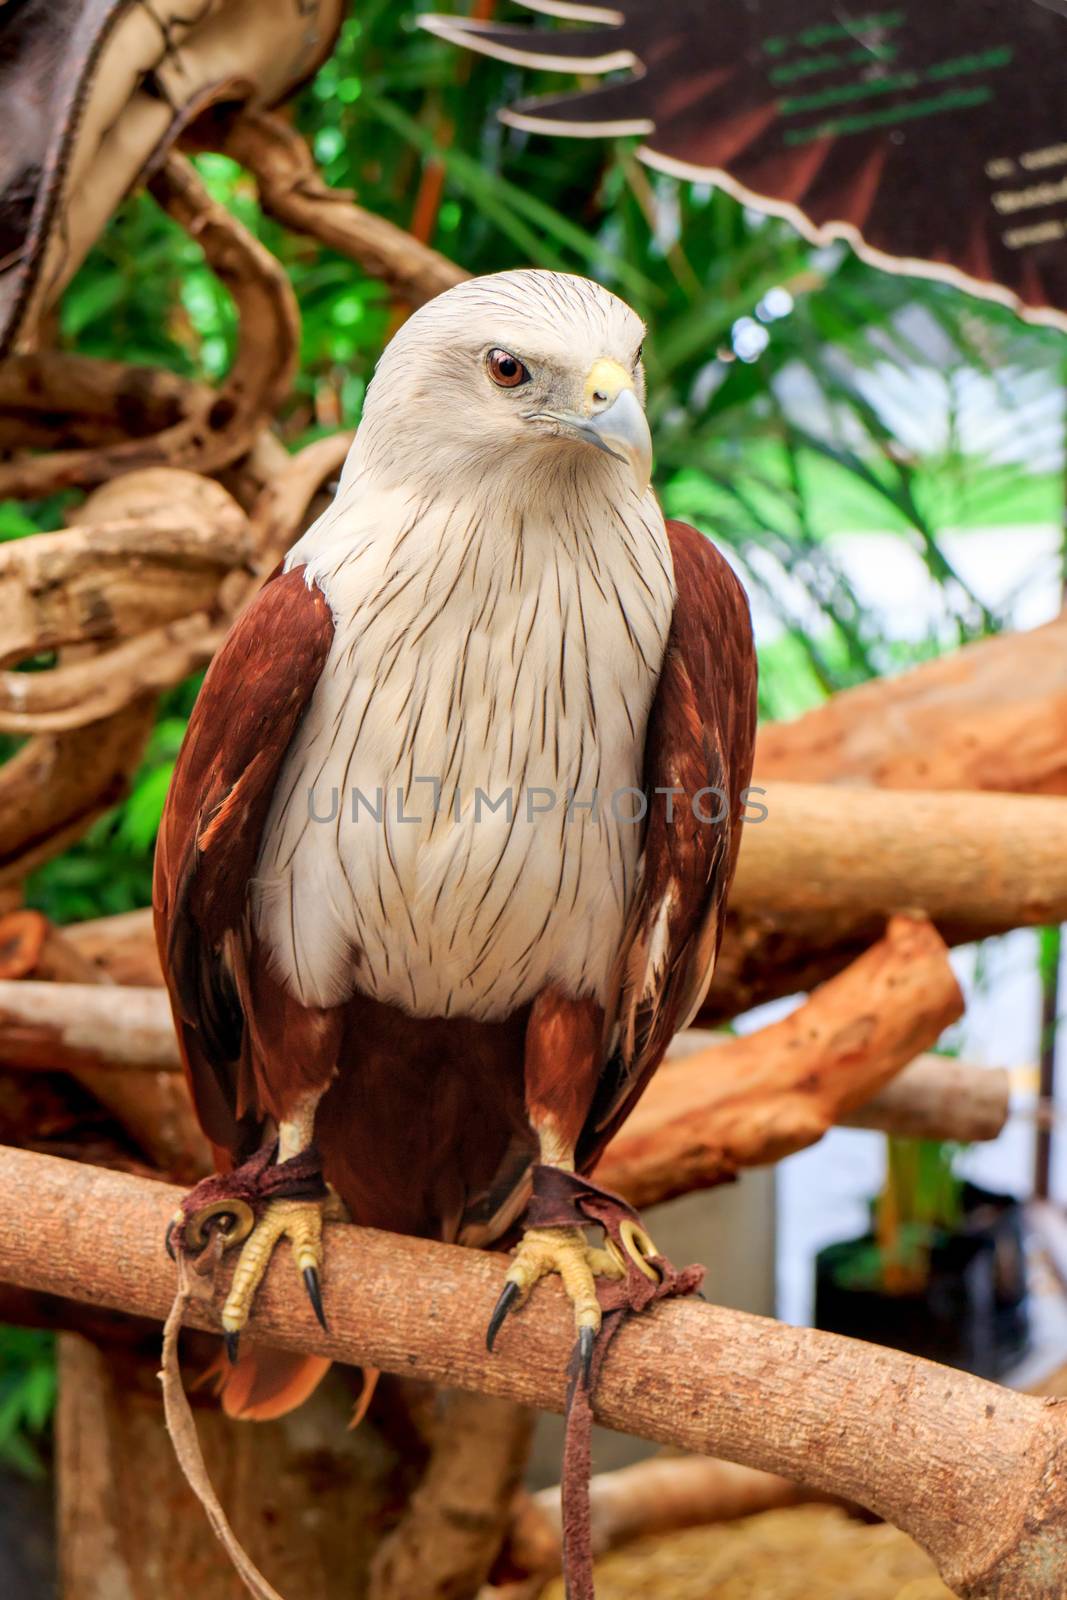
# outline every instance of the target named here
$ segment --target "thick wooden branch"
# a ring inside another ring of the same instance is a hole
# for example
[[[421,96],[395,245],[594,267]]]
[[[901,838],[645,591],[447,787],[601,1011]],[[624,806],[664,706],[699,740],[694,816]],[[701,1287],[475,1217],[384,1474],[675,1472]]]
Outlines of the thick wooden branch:
[[[369,276],[379,279],[414,308],[466,278],[466,272],[395,225],[355,204],[349,192],[333,190],[325,183],[303,138],[279,116],[263,111],[243,113],[227,130],[219,146],[255,176],[263,210],[286,227],[312,236],[357,262]]]
[[[1067,795],[1067,617],[1067,612],[1040,629],[988,638],[892,678],[882,679],[839,693],[795,722],[763,726],[758,737],[756,768],[764,779],[804,782],[852,782],[890,788],[1010,791]]]
[[[0,365],[0,422],[5,430],[1,436],[6,448],[30,448],[42,441],[52,450],[72,443],[100,445],[161,432],[190,415],[206,413],[214,397],[208,388],[163,369],[97,359],[66,351],[43,350],[8,355]]]
[[[67,940],[118,984],[140,987],[162,985],[163,979],[154,934],[151,908],[145,908],[130,912],[107,916],[67,925],[64,930]]]
[[[113,716],[62,734],[39,734],[0,767],[0,886],[20,881],[34,868],[62,852],[83,835],[93,821],[124,796],[154,722],[155,702],[150,695],[141,695]]]
[[[983,640],[893,678],[881,679],[838,694],[793,723],[764,725],[757,739],[757,781],[874,785],[881,788],[1067,794],[1067,616],[1067,612],[1043,628]],[[771,999],[812,987],[845,965],[869,940],[869,932],[846,920],[782,923],[756,909],[730,916],[714,980],[700,1020],[710,1025]]]
[[[741,1167],[777,1160],[818,1140],[830,1125],[878,1093],[890,1079],[963,1013],[963,1001],[944,946],[934,927],[922,920],[896,916],[880,941],[785,1019],[756,1032],[664,1064],[649,1089],[602,1157],[596,1177],[642,1207],[725,1180]]]
[[[661,1455],[617,1470],[595,1474],[590,1481],[591,1536],[596,1556],[641,1537],[750,1516],[766,1510],[809,1502],[824,1497],[779,1475],[700,1455]],[[562,1542],[561,1490],[558,1485],[519,1499],[505,1549],[507,1565],[545,1578],[561,1570]]]
[[[130,475],[121,497],[112,492],[108,504],[117,505],[118,515],[107,519],[103,504],[90,504],[79,518],[81,525],[0,545],[0,665],[66,644],[123,638],[212,605],[222,576],[251,555],[252,539],[245,515],[221,486],[190,472],[157,469]],[[9,674],[0,677],[0,712],[17,712],[32,701],[36,678]]]
[[[770,782],[760,800],[767,817],[746,824],[730,907],[738,914],[768,912],[779,924],[823,918],[859,922],[909,908],[921,910],[960,939],[1067,920],[1067,800],[1049,797],[963,792],[930,793],[818,784]]]
[[[942,1056],[921,1054],[872,1098],[837,1119],[845,1126],[877,1130],[908,1138],[948,1140],[969,1143],[996,1139],[1005,1126],[1010,1112],[1011,1074],[1005,1067],[983,1068]]]
[[[790,1477],[833,1495],[854,1500],[903,1528],[928,1550],[948,1584],[965,1600],[1059,1600],[1067,1567],[1067,1409],[1060,1403],[1019,1395],[964,1374],[883,1349],[695,1302],[674,1302],[630,1323],[611,1346],[598,1390],[596,1412],[605,1425]],[[531,1305],[512,1319],[492,1356],[484,1348],[484,1326],[506,1271],[503,1257],[336,1224],[328,1230],[325,1294],[331,1332],[319,1330],[289,1259],[275,1259],[257,1302],[256,1331],[263,1341],[560,1411],[573,1332],[569,1310],[555,1285],[541,1287]],[[13,1150],[0,1152],[0,1277],[16,1284],[160,1319],[173,1298],[176,1278],[161,1241],[179,1194],[170,1187]],[[210,1329],[214,1310],[194,1303],[188,1320]]]
[[[772,999],[809,989],[836,973],[870,943],[886,913],[907,907],[927,911],[949,944],[967,942],[1018,927],[1067,920],[1067,800],[1053,796],[995,794],[964,791],[938,793],[758,780],[767,819],[746,825],[727,926],[714,979],[698,1020],[707,1027]]]

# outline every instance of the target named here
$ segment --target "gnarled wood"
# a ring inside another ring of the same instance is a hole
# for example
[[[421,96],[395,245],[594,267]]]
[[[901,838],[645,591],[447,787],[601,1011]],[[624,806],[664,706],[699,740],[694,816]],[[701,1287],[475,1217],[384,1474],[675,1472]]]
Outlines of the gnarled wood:
[[[281,264],[219,203],[213,201],[189,162],[172,152],[148,185],[155,198],[196,239],[209,265],[233,296],[239,320],[238,345],[232,366],[219,391],[206,395],[204,407],[147,437],[126,439],[104,448],[59,451],[41,455],[26,455],[0,465],[0,497],[38,497],[70,484],[99,484],[121,472],[159,463],[212,473],[248,451],[258,433],[268,426],[289,389],[297,363],[299,319],[294,294]]]
[[[964,1600],[1059,1600],[1067,1559],[1067,1409],[893,1351],[696,1302],[669,1302],[627,1324],[611,1347],[598,1388],[595,1410],[606,1425],[806,1481],[814,1488],[861,1503],[901,1527],[930,1552],[945,1580]],[[256,1303],[255,1328],[263,1340],[555,1410],[561,1409],[574,1324],[560,1289],[541,1285],[531,1306],[511,1319],[492,1356],[484,1350],[484,1324],[502,1284],[506,1263],[500,1256],[335,1224],[328,1229],[325,1294],[330,1333],[318,1328],[290,1261],[275,1258]],[[161,1241],[179,1194],[170,1187],[9,1149],[0,1154],[0,1276],[14,1283],[160,1318],[172,1299],[176,1278]],[[216,1312],[199,1302],[188,1307],[189,1321],[210,1328]]]
[[[18,882],[37,866],[61,853],[83,835],[92,822],[124,796],[154,721],[154,700],[144,694],[111,717],[60,735],[42,734],[33,738],[0,768],[0,885]]]
[[[944,946],[935,929],[925,921],[896,916],[881,940],[786,1018],[759,1031],[663,1064],[646,1094],[607,1149],[597,1168],[598,1181],[624,1195],[639,1208],[722,1181],[743,1166],[776,1160],[819,1139],[831,1124],[870,1098],[963,1012],[963,1001]]]
[[[382,280],[413,308],[421,305],[468,276],[462,269],[390,222],[356,205],[349,192],[333,190],[325,183],[304,140],[287,122],[267,112],[247,112],[230,125],[219,142],[227,154],[251,171],[256,180],[263,210],[287,227],[312,236],[356,261],[371,277]]]
[[[218,485],[189,473],[171,472],[167,508],[160,503],[159,490],[152,503],[119,518],[13,541],[0,546],[0,662],[11,662],[70,643],[123,638],[211,605],[223,574],[246,559],[253,549],[247,522],[231,497]],[[33,688],[33,682],[7,674],[0,681],[5,708],[19,709]]]
[[[8,430],[7,446],[27,448],[33,446],[35,429],[56,449],[57,438],[92,444],[109,443],[166,430],[188,416],[205,413],[214,398],[211,390],[167,370],[98,359],[66,351],[43,350],[8,355],[0,365],[0,419]]]

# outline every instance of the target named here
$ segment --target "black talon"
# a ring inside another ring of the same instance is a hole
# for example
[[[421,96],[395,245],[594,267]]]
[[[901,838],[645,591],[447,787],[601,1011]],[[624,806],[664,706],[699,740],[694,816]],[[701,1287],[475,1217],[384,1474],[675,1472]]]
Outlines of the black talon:
[[[319,1274],[315,1267],[309,1265],[303,1269],[303,1278],[307,1293],[317,1319],[323,1331],[329,1332],[328,1324],[323,1307]]]
[[[238,1358],[240,1333],[224,1329],[223,1335],[227,1356],[231,1365],[236,1365]]]
[[[486,1348],[491,1354],[498,1333],[506,1317],[520,1295],[520,1286],[513,1282],[507,1282],[502,1290],[489,1321],[486,1333]]]
[[[173,1219],[168,1225],[165,1234],[165,1248],[168,1255],[173,1262],[177,1263],[177,1256],[173,1241],[174,1234],[177,1224]]]
[[[580,1366],[583,1384],[586,1389],[590,1387],[592,1363],[596,1340],[596,1332],[592,1327],[582,1326],[579,1331],[578,1341]]]

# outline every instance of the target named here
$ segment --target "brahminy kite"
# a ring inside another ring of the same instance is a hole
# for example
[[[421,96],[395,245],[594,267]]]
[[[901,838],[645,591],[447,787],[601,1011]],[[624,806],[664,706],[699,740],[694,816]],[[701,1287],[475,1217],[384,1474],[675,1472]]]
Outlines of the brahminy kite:
[[[602,1316],[595,1281],[649,1268],[650,1243],[621,1202],[606,1248],[592,1248],[580,1223],[612,1213],[605,1192],[581,1180],[636,1102],[676,1030],[692,1019],[710,983],[736,854],[755,731],[756,667],[747,599],[729,563],[701,533],[664,518],[652,488],[640,317],[610,291],[578,276],[524,269],[465,281],[417,310],[387,345],[368,391],[361,424],[333,501],[236,621],[207,674],[180,753],[159,836],[154,897],[159,945],[196,1112],[224,1170],[191,1193],[172,1227],[172,1245],[195,1249],[214,1230],[242,1248],[221,1317],[231,1359],[276,1242],[286,1236],[320,1318],[323,1208],[339,1201],[355,1223],[465,1244],[507,1243],[525,1221],[489,1335],[544,1274],[561,1273],[587,1366]],[[292,1359],[259,1384],[254,1413],[267,1416],[300,1398],[325,1364]]]

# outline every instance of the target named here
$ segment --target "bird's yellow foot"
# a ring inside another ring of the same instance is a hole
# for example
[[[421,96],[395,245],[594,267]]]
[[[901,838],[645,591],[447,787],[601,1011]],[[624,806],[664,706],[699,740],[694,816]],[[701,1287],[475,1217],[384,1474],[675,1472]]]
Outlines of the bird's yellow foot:
[[[625,1269],[618,1255],[612,1250],[591,1245],[579,1226],[529,1227],[525,1232],[506,1277],[504,1287],[490,1319],[486,1336],[487,1347],[491,1352],[496,1337],[508,1313],[524,1303],[538,1280],[551,1273],[558,1273],[573,1308],[582,1366],[588,1372],[597,1333],[601,1325],[601,1310],[596,1291],[596,1277],[619,1280],[625,1277]]]
[[[342,1204],[323,1182],[316,1152],[310,1147],[284,1162],[276,1163],[277,1145],[266,1146],[233,1172],[208,1177],[187,1195],[167,1231],[166,1243],[169,1254],[199,1256],[214,1239],[224,1252],[242,1246],[220,1318],[230,1360],[236,1360],[240,1333],[249,1317],[254,1298],[279,1240],[287,1238],[314,1312],[323,1328],[327,1327],[320,1290],[323,1259],[322,1225],[324,1218],[344,1216]]]
[[[321,1294],[323,1259],[322,1227],[324,1209],[329,1201],[279,1199],[269,1202],[244,1239],[221,1315],[224,1339],[231,1362],[237,1359],[239,1337],[248,1320],[256,1293],[266,1273],[276,1245],[285,1237],[289,1240],[293,1257],[320,1326],[327,1329]],[[227,1233],[224,1248],[240,1241]]]

